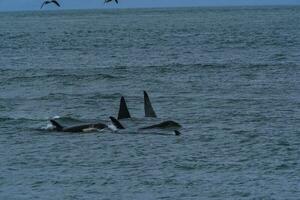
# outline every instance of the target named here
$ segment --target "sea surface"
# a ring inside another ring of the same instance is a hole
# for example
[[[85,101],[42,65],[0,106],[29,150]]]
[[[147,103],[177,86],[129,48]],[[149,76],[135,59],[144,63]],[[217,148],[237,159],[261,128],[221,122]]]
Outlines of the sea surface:
[[[41,199],[45,200],[140,199],[150,200],[201,199],[300,199],[300,7],[226,7],[221,8],[140,9],[108,10],[71,10],[0,13],[0,200]],[[49,118],[59,118],[64,125],[96,121],[110,122],[108,117],[117,115],[120,97],[125,95],[132,117],[143,118],[143,89],[148,92],[157,115],[162,119],[169,119],[179,122],[183,127],[181,136],[151,134],[143,134],[133,128],[126,132],[106,130],[82,134],[49,131]]]

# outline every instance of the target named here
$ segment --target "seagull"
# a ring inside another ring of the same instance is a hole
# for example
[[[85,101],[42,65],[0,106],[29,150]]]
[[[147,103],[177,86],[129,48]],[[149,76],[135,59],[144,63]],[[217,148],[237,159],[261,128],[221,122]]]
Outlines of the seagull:
[[[46,0],[46,2],[45,0],[41,6],[41,10],[42,9],[44,5],[52,3],[56,4],[59,8],[60,6],[60,4],[55,0]]]
[[[112,1],[114,1],[112,0],[105,0],[104,3],[108,3]],[[114,0],[116,2],[118,5],[118,0]]]

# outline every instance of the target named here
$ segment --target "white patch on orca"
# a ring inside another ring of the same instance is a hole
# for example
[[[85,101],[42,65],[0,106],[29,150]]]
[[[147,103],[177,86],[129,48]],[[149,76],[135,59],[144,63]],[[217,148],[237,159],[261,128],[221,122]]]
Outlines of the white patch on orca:
[[[90,132],[98,130],[98,129],[91,127],[89,128],[83,129],[83,132]]]
[[[108,127],[111,131],[117,131],[118,130],[113,124],[109,124]]]
[[[99,132],[103,132],[105,130],[103,129],[96,129],[98,133]]]

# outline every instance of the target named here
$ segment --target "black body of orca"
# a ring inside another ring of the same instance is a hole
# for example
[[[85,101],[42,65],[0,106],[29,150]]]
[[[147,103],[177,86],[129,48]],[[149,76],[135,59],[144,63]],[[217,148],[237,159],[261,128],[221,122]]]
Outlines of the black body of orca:
[[[163,121],[163,122],[152,125],[139,128],[138,130],[160,129],[166,130],[170,130],[175,132],[175,135],[179,135],[181,134],[179,130],[183,127],[178,123],[174,121],[170,120],[166,121]],[[128,110],[128,108],[124,97],[121,97],[120,104],[119,112],[118,115],[118,119],[114,118],[115,117],[110,117],[110,119],[115,127],[118,129],[125,129],[125,128],[119,120],[123,119],[127,119],[131,118],[131,116]],[[157,116],[152,106],[149,96],[145,90],[144,93],[144,105],[145,117],[153,118],[157,118]]]
[[[50,120],[50,121],[55,128],[56,131],[67,132],[74,132],[72,133],[81,132],[87,132],[92,131],[99,130],[107,128],[107,125],[102,123],[97,123],[85,124],[76,126],[68,127],[64,127],[58,123],[58,122],[54,120]]]
[[[180,129],[181,127],[181,125],[174,121],[163,121],[165,122],[161,122],[161,123],[149,126],[140,128],[141,130],[150,129],[160,128],[163,129],[169,129],[176,128]]]

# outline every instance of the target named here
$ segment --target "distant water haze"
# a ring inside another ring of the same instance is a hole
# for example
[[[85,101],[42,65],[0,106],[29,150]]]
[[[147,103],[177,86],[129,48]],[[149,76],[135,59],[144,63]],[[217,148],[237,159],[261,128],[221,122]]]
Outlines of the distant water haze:
[[[120,3],[117,5],[113,3],[107,4],[105,6],[102,0],[91,0],[87,1],[81,0],[60,0],[63,9],[82,9],[105,8],[128,8],[151,7],[179,7],[202,6],[218,6],[249,5],[300,5],[300,0],[175,0],[169,1],[171,0],[120,0]],[[0,0],[0,11],[17,10],[38,10],[43,0],[37,1],[39,0]],[[48,6],[47,10],[48,9],[58,9],[53,6]]]

